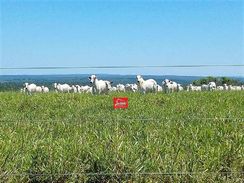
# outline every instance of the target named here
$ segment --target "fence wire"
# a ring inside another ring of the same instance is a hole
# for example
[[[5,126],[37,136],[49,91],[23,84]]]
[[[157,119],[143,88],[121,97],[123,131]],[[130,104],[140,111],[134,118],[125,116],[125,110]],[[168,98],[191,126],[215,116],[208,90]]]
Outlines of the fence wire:
[[[1,174],[0,176],[72,176],[77,175],[96,176],[107,176],[105,175],[112,176],[132,176],[130,175],[138,176],[142,175],[143,176],[148,176],[159,175],[163,176],[182,175],[190,175],[209,174],[219,174],[223,175],[234,174],[243,174],[244,176],[244,171],[234,171],[216,172],[209,172],[205,171],[203,172],[145,172],[137,173],[133,172],[121,173],[102,173],[104,172],[96,173],[88,173],[84,172],[80,173],[45,173],[41,174],[27,173],[11,173]]]
[[[184,117],[180,118],[168,117],[156,119],[152,118],[105,118],[89,116],[89,117],[86,116],[82,119],[77,120],[76,118],[72,119],[73,118],[67,119],[0,119],[0,123],[7,123],[24,122],[28,122],[32,123],[37,122],[72,122],[83,122],[87,120],[95,120],[104,122],[105,121],[145,121],[143,122],[152,121],[161,122],[164,120],[187,120],[198,120],[223,121],[229,121],[244,122],[244,117],[237,118],[219,117],[212,117],[214,118],[209,117],[203,118],[205,117]]]
[[[132,66],[127,65],[123,66],[124,65],[118,66],[69,66],[55,66],[45,67],[47,66],[39,67],[0,67],[0,70],[50,70],[69,69],[123,69],[142,68],[187,68],[212,67],[244,67],[244,64],[206,64],[202,64],[200,65],[130,65]]]

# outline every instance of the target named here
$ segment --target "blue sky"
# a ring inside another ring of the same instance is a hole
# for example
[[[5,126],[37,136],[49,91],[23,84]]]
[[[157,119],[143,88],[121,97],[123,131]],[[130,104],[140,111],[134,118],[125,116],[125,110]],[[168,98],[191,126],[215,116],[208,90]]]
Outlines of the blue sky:
[[[41,1],[1,0],[1,35],[0,67],[60,66],[135,65],[160,65],[215,64],[244,64],[243,54],[244,50],[244,35],[243,31],[244,11],[243,1],[143,1],[71,1],[47,0]],[[168,69],[164,68],[152,69],[89,69],[26,71],[0,71],[0,74],[31,74],[88,73],[149,74],[204,75],[244,75],[244,70],[243,68],[192,68],[184,69],[180,68]]]

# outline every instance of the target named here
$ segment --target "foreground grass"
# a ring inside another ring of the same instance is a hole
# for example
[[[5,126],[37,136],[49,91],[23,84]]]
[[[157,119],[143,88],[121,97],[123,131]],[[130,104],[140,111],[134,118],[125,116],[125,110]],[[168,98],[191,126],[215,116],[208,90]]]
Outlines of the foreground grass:
[[[161,94],[149,94],[145,95],[129,93],[98,96],[75,94],[58,94],[54,93],[29,96],[17,93],[0,93],[0,180],[6,182],[128,182],[243,182],[244,176],[244,92],[214,92]],[[112,110],[112,96],[129,96],[129,110]],[[161,175],[147,173],[162,173]]]

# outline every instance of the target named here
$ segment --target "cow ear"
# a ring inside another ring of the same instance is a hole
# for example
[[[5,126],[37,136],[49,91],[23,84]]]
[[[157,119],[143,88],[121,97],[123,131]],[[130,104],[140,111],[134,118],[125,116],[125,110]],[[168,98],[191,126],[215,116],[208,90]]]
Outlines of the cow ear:
[[[88,79],[91,79],[91,77],[88,77]]]
[[[114,81],[110,81],[111,85],[113,82]]]

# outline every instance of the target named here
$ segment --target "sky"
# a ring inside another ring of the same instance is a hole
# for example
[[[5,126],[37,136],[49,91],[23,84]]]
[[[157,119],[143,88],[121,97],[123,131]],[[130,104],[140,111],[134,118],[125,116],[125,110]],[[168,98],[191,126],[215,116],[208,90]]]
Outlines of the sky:
[[[227,64],[244,64],[243,54],[244,50],[244,3],[240,0],[227,1],[223,0],[162,1],[112,1],[44,0],[0,0],[0,67],[45,67],[66,66],[70,67],[83,66],[157,65],[176,65]],[[81,69],[59,70],[0,70],[0,74],[73,74],[96,73],[121,74],[148,74],[171,75],[209,75],[244,76],[244,67],[219,67],[217,68],[188,68],[114,69]]]

